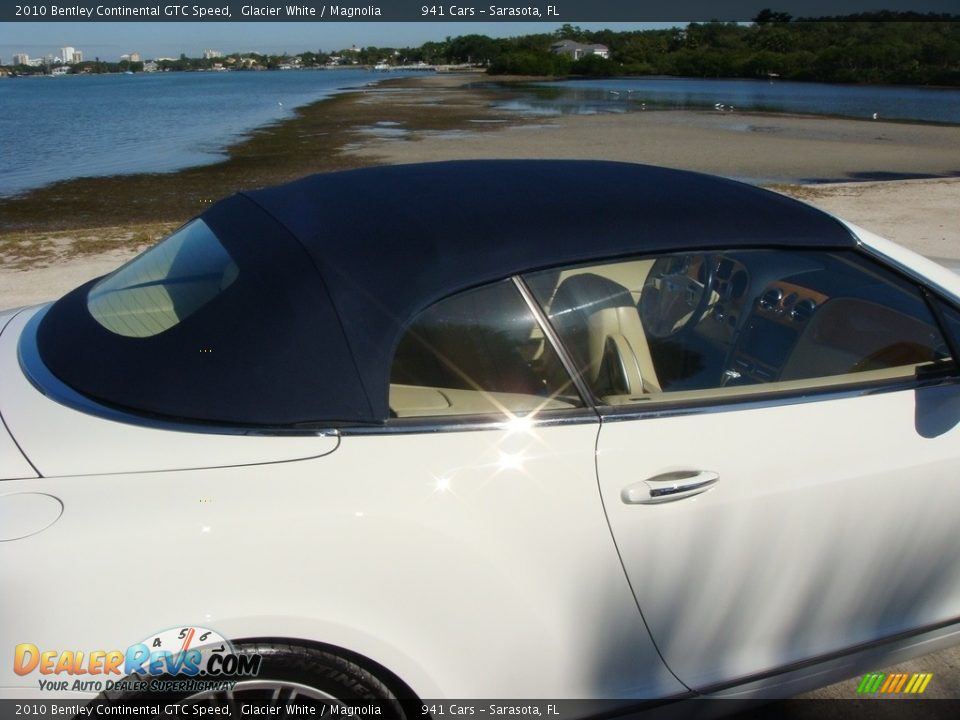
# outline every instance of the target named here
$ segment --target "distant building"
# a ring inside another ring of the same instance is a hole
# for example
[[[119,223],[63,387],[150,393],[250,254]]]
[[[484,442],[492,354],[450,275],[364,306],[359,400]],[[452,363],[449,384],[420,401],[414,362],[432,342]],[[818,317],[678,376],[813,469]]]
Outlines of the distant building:
[[[30,58],[28,54],[24,53],[17,53],[13,55],[13,65],[30,65]]]
[[[158,65],[156,61],[146,61],[143,66],[143,72],[158,72]]]
[[[609,48],[601,44],[584,44],[571,40],[563,40],[551,45],[551,51],[555,54],[568,56],[573,60],[578,60],[584,57],[595,55],[609,60]]]
[[[61,48],[59,57],[55,58],[55,62],[69,65],[79,63],[83,61],[83,52],[72,47],[68,46]]]
[[[204,49],[202,55],[203,59],[217,59],[223,57],[223,52],[218,50],[212,49]]]

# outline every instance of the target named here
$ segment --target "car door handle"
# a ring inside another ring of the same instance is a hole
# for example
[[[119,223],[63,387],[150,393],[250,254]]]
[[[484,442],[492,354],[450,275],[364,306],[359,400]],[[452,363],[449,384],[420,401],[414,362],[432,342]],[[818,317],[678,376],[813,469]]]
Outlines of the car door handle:
[[[628,485],[621,492],[621,500],[627,504],[655,504],[677,500],[702,493],[709,489],[719,481],[719,474],[711,471],[692,471],[678,471],[666,473]]]

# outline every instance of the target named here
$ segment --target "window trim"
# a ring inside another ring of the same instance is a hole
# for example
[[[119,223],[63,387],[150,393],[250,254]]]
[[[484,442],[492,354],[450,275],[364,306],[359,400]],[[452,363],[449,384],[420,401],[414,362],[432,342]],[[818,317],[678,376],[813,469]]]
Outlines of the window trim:
[[[448,415],[390,418],[382,425],[360,425],[342,426],[338,429],[341,436],[381,435],[398,434],[422,434],[479,431],[510,431],[515,429],[512,419],[501,414],[478,414]],[[516,417],[525,421],[523,427],[531,429],[579,424],[590,424],[599,425],[601,419],[594,406],[587,405],[583,407],[541,410],[533,415],[517,415]]]
[[[896,392],[912,391],[939,386],[960,386],[960,377],[952,367],[950,372],[925,378],[916,376],[899,379],[855,382],[831,387],[760,392],[752,395],[693,399],[689,401],[651,401],[647,403],[615,406],[607,405],[597,408],[603,423],[610,422],[684,416],[788,406],[878,395]]]
[[[922,285],[917,287],[928,307],[934,320],[938,325],[942,336],[951,354],[951,359],[955,367],[955,372],[960,373],[960,346],[950,329],[940,304],[945,301],[940,300],[930,289]]]
[[[526,303],[541,329],[545,338],[559,358],[579,395],[584,407],[596,410],[599,406],[597,397],[593,394],[581,373],[577,371],[576,365],[572,358],[543,309],[537,301],[529,287],[520,275],[515,275],[511,278],[514,285]]]

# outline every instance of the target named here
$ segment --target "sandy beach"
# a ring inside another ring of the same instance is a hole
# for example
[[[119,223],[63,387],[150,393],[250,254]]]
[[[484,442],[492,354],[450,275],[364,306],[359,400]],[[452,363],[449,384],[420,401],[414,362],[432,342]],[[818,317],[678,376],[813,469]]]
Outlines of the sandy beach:
[[[302,108],[293,120],[258,131],[230,151],[232,157],[222,164],[165,174],[69,181],[0,203],[0,307],[10,307],[50,300],[90,278],[104,274],[198,212],[212,200],[235,191],[284,181],[313,172],[368,165],[480,158],[587,158],[649,163],[712,173],[763,184],[804,200],[934,258],[960,258],[960,226],[955,219],[960,203],[960,127],[753,113],[701,111],[656,111],[610,114],[527,117],[497,107],[511,92],[491,89],[483,76],[469,74],[397,79]],[[122,201],[121,191],[136,194],[135,210]]]
[[[457,132],[421,132],[411,127],[406,135],[395,134],[366,142],[348,153],[353,157],[387,163],[415,162],[433,159],[519,158],[556,158],[616,160],[683,168],[764,183],[812,183],[842,179],[853,181],[888,180],[960,174],[960,127],[804,116],[714,111],[652,110],[637,112],[529,117],[522,122],[508,114],[499,116],[506,127],[495,133],[476,131],[476,122]],[[390,103],[442,103],[441,89],[456,92],[464,103],[462,88],[456,86],[457,79],[440,76],[421,79],[419,88],[396,89]]]

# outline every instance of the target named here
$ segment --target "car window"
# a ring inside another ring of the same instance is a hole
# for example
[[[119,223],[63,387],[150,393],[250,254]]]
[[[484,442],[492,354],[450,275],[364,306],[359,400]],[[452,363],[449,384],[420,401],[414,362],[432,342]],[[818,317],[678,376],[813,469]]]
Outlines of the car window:
[[[960,342],[960,311],[955,307],[946,303],[942,300],[937,300],[937,307],[944,325],[944,330],[952,341],[952,347],[956,348]]]
[[[581,407],[582,403],[554,350],[545,339],[532,312],[511,281],[504,282],[465,292],[438,302],[415,318],[398,345],[392,365],[390,392],[390,411],[394,417],[412,417],[486,414],[525,415],[539,411]]]
[[[537,273],[525,279],[552,322],[569,355],[600,402],[609,405],[743,395],[774,390],[804,389],[912,376],[918,367],[944,361],[950,354],[931,311],[916,287],[855,252],[753,250],[678,254]]]
[[[180,228],[162,242],[136,258],[99,282],[90,290],[87,300],[89,312],[103,327],[121,336],[141,338],[156,335],[174,326],[198,310],[232,284],[238,276],[237,266],[210,228],[201,220],[195,220]]]

